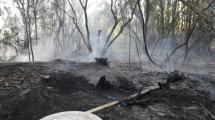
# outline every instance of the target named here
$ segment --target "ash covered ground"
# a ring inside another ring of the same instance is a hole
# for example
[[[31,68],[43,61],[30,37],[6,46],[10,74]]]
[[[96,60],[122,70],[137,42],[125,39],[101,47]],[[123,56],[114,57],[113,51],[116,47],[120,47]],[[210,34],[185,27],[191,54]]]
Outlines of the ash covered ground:
[[[86,111],[96,107],[115,100],[119,100],[137,92],[141,89],[146,89],[149,87],[157,86],[158,83],[164,83],[171,74],[164,71],[158,71],[143,69],[142,73],[138,70],[138,66],[132,66],[130,72],[127,65],[118,65],[104,66],[93,63],[79,63],[57,60],[58,61],[47,62],[25,63],[4,63],[0,64],[0,120],[37,120],[47,115],[64,111]],[[214,78],[215,67],[202,67],[193,65],[188,67],[190,69],[180,69],[184,75],[181,80],[170,84],[169,88],[166,88],[158,91],[154,91],[130,102],[125,105],[121,104],[94,113],[99,116],[104,120],[175,120],[213,120],[215,116],[215,76]],[[111,88],[107,89],[100,89],[96,88],[96,84],[101,76],[106,76],[106,80],[110,82]],[[189,72],[193,69],[202,70],[203,68],[207,69],[205,73],[193,72]]]

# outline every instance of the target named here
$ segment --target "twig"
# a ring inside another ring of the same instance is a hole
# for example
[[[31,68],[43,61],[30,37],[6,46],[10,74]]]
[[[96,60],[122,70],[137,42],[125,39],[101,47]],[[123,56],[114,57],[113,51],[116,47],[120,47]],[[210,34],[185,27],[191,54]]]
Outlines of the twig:
[[[209,115],[211,115],[209,116],[215,120],[215,115],[214,115],[206,108],[201,104],[200,105],[201,109],[202,107],[203,112]]]

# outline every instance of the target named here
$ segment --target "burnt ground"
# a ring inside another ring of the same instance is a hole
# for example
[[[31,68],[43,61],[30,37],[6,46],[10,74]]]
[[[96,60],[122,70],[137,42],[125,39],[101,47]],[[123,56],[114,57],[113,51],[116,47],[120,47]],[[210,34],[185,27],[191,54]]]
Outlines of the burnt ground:
[[[40,63],[4,63],[0,64],[0,120],[37,120],[47,115],[64,111],[85,111],[112,101],[124,98],[140,90],[140,88],[145,89],[151,86],[157,86],[157,82],[164,83],[170,74],[165,72],[147,71],[139,72],[134,66],[130,72],[127,66],[121,66],[107,67],[91,63],[77,63],[57,60],[59,61],[56,61]],[[182,73],[185,74],[181,80],[170,84],[170,89],[163,89],[158,91],[154,91],[126,104],[116,106],[94,113],[99,116],[104,120],[174,120],[213,120],[215,113],[215,78],[207,74]],[[96,88],[96,84],[100,77],[105,75],[112,88],[103,90]]]

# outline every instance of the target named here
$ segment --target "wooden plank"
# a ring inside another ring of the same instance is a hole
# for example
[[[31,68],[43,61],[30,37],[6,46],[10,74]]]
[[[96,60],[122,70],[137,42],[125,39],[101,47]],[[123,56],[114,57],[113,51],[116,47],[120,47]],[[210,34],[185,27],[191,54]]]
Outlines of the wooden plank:
[[[90,110],[86,111],[87,112],[93,113],[104,109],[118,104],[121,102],[119,101],[112,101],[114,102],[110,102],[106,104],[99,106]]]

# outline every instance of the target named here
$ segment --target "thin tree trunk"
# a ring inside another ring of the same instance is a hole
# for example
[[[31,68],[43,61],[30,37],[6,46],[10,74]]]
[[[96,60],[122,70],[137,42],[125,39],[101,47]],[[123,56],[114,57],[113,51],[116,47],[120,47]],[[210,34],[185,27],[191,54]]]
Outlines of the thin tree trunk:
[[[146,54],[152,64],[153,63],[155,65],[157,65],[152,59],[150,55],[149,54],[147,44],[145,36],[146,38],[145,34],[147,33],[144,32],[145,28],[144,23],[144,18],[140,3],[140,1],[138,1],[138,5],[137,3],[139,9],[141,21],[139,22],[142,22],[142,33],[144,44]]]
[[[142,72],[142,62],[140,56],[139,49],[138,45],[137,40],[135,40],[136,50],[140,64],[140,69]]]
[[[172,10],[172,17],[171,15],[172,19],[172,25],[173,23],[172,27],[173,25],[172,29],[171,33],[173,34],[171,34],[173,39],[175,36],[175,17],[179,15],[176,14],[177,2],[178,4],[177,0],[174,0]]]
[[[82,8],[84,11],[85,25],[86,30],[87,34],[87,41],[89,52],[92,52],[92,48],[90,40],[90,32],[88,24],[88,15],[87,10],[88,0],[85,0],[85,4],[83,4],[81,0],[79,0],[80,4],[81,4]]]
[[[144,25],[145,23],[145,29],[144,30],[145,34],[145,38],[148,39],[147,34],[148,36],[148,30],[147,32],[148,28],[148,23],[150,15],[150,10],[151,12],[150,8],[151,10],[151,5],[150,0],[146,0],[146,7],[145,11],[146,11],[145,21]]]
[[[131,70],[131,31],[130,24],[128,28],[129,28],[129,70]]]
[[[162,36],[164,35],[164,2],[163,4],[164,1],[163,0],[159,0],[159,4],[160,2],[159,6],[160,4],[161,14],[160,12],[161,18],[160,23],[161,27],[161,31],[160,36]],[[163,37],[161,37],[161,38],[162,38]]]
[[[34,30],[35,34],[35,40],[37,45],[38,41],[38,36],[37,23],[37,5],[39,0],[35,0],[37,1],[34,1],[34,11],[33,9],[34,19],[35,31]]]
[[[28,23],[28,32],[29,30],[28,34],[29,42],[29,48],[30,46],[29,50],[30,49],[29,53],[31,54],[32,62],[34,62],[34,55],[32,43],[31,29],[31,19],[29,11],[30,13],[29,9],[30,11],[30,4],[29,0],[27,0],[27,9]]]

